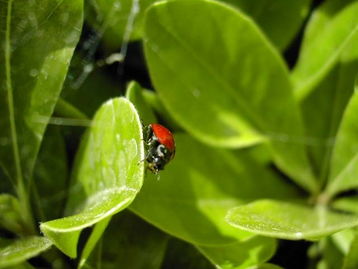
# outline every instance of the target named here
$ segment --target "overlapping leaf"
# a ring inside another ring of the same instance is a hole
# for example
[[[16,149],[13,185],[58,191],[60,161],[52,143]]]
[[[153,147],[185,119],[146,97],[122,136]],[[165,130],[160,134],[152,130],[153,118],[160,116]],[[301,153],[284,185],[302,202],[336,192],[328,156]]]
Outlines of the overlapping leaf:
[[[271,200],[260,200],[244,206],[237,207],[230,210],[227,216],[227,221],[232,225],[240,229],[263,235],[293,240],[306,239],[314,239],[326,236],[344,229],[354,227],[358,225],[358,215],[352,215],[334,212],[327,209],[321,206],[316,208],[311,208],[303,205]]]
[[[241,13],[217,2],[199,0],[197,1],[171,1],[158,3],[151,6],[146,14],[144,31],[145,53],[153,83],[167,109],[183,128],[198,139],[213,146],[230,147],[242,147],[269,140],[276,164],[305,188],[313,192],[317,190],[302,143],[302,128],[297,107],[294,100],[287,70],[278,54],[251,20]]]
[[[41,224],[41,231],[53,241],[56,246],[71,257],[75,257],[77,242],[81,230],[111,216],[129,205],[141,187],[143,179],[144,165],[141,161],[144,157],[141,122],[135,109],[131,103],[124,98],[117,98],[106,102],[97,112],[89,131],[83,140],[80,151],[77,157],[75,170],[72,185],[70,189],[70,199],[67,206],[67,212],[75,215]]]

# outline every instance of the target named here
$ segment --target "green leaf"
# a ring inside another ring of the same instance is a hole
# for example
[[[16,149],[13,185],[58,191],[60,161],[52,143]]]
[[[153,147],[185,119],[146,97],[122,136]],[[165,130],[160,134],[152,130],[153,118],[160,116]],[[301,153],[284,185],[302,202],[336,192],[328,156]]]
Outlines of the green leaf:
[[[58,248],[70,257],[76,257],[76,246],[81,230],[115,214],[129,205],[135,197],[142,185],[144,170],[144,165],[142,161],[144,157],[144,152],[142,128],[139,117],[133,105],[126,98],[116,98],[108,101],[98,110],[94,118],[91,128],[83,140],[76,160],[69,200],[67,207],[67,212],[75,215],[47,222],[41,224],[41,229],[44,234],[51,239]]]
[[[214,267],[194,246],[183,241],[174,238],[170,238],[169,243],[168,241],[165,257],[161,268],[175,268],[196,269],[213,269]]]
[[[123,0],[119,1],[115,0],[96,0],[94,1],[89,1],[87,8],[87,12],[86,19],[90,24],[93,27],[97,30],[107,49],[113,51],[119,48],[123,43],[138,39],[141,37],[142,33],[143,16],[144,12],[149,5],[156,1],[152,0]]]
[[[340,251],[345,255],[347,255],[350,246],[354,238],[355,234],[354,230],[352,229],[346,229],[334,234],[331,236],[332,240]]]
[[[143,90],[139,84],[134,81],[133,81],[131,82],[130,82],[127,88],[126,97],[133,103],[137,110],[140,116],[141,120],[144,125],[146,125],[157,122],[156,116],[154,114],[151,108],[147,103],[143,95]]]
[[[358,95],[356,92],[351,98],[350,102],[345,111],[336,139],[331,162],[331,171],[326,192],[330,197],[342,191],[352,188],[357,188],[358,186],[357,176],[358,170]]]
[[[0,51],[0,116],[0,138],[1,142],[0,161],[0,166],[15,184],[23,212],[30,224],[31,218],[28,207],[27,183],[31,177],[36,157],[48,120],[52,113],[60,92],[74,48],[78,41],[82,24],[82,0],[69,1],[55,0],[44,0],[39,2],[6,0],[0,2],[0,39],[2,43]]]
[[[229,223],[236,228],[267,236],[293,240],[306,239],[310,240],[320,238],[347,228],[350,228],[358,225],[358,216],[333,212],[323,207],[311,208],[303,205],[271,200],[260,200],[249,204],[234,208],[229,211],[226,218]]]
[[[341,269],[342,267],[343,256],[342,254],[333,243],[331,239],[328,237],[329,238],[324,238],[321,240],[319,242],[320,253],[321,259],[317,265],[317,269]]]
[[[267,263],[257,266],[246,268],[247,269],[283,269],[283,268],[277,265],[268,263]]]
[[[46,131],[41,147],[36,163],[34,171],[34,184],[36,188],[36,193],[37,197],[34,197],[40,212],[41,221],[44,221],[60,217],[62,214],[64,203],[67,197],[68,177],[68,167],[64,139],[58,126],[49,126]]]
[[[11,195],[7,194],[0,194],[0,228],[5,229],[14,233],[15,234],[25,234],[26,232],[26,227],[24,227],[24,222],[20,208],[19,202],[16,198]]]
[[[354,196],[355,197],[343,197],[333,201],[332,206],[336,209],[351,212],[357,214],[358,214],[358,197]]]
[[[272,1],[262,0],[251,1],[245,0],[223,0],[241,9],[253,18],[275,45],[282,50],[285,49],[296,35],[308,12],[311,0],[295,0],[291,1],[281,0]]]
[[[170,234],[197,245],[208,245],[213,246],[237,242],[238,239],[250,238],[250,234],[236,230],[226,223],[224,218],[228,210],[237,205],[260,198],[269,197],[280,199],[297,199],[298,195],[292,187],[284,183],[277,175],[254,162],[249,153],[245,152],[241,154],[219,149],[210,148],[197,142],[187,135],[181,134],[175,134],[177,149],[175,157],[160,174],[158,181],[155,175],[148,174],[143,188],[129,208],[149,222]]]
[[[358,22],[355,17],[358,11],[358,3],[354,0],[340,1],[342,0],[332,0],[324,3],[316,10],[312,16],[306,29],[303,43],[298,62],[293,72],[293,78],[295,82],[296,94],[299,99],[304,99],[331,69],[335,66],[338,61],[348,62],[349,58],[343,56],[348,48],[353,46],[357,43],[352,42],[353,35],[357,35],[358,27]],[[357,59],[357,54],[355,54],[353,58]]]
[[[81,258],[79,262],[78,268],[82,268],[86,263],[89,257],[95,248],[98,242],[101,238],[108,225],[111,220],[111,216],[97,223],[94,227],[89,238],[88,239],[82,253]]]
[[[113,217],[102,238],[102,254],[100,257],[100,263],[102,268],[123,268],[138,269],[142,268],[155,269],[160,269],[164,256],[168,239],[167,235],[145,222],[130,212],[125,211]],[[88,267],[97,268],[96,263],[92,263],[91,258],[84,268]]]
[[[22,263],[28,259],[33,257],[46,250],[51,246],[51,241],[44,237],[34,236],[30,237],[19,239],[15,241],[6,247],[0,248],[0,268],[8,267]]]
[[[276,247],[276,241],[270,238],[260,237],[256,236],[245,241],[242,241],[228,245],[215,247],[205,247],[197,246],[198,249],[214,264],[216,268],[221,269],[247,269],[248,267],[260,264],[266,261],[271,258],[275,251]]]
[[[157,93],[153,91],[144,89],[142,93],[143,93],[143,98],[144,98],[146,102],[159,117],[169,126],[171,130],[178,131],[182,130],[178,123],[175,121],[171,115],[164,106]]]
[[[269,140],[275,163],[305,188],[313,192],[318,189],[312,175],[302,142],[302,128],[297,107],[294,100],[287,69],[280,56],[252,21],[240,12],[216,1],[197,1],[171,1],[154,4],[148,10],[145,18],[144,41],[145,52],[152,81],[167,110],[183,128],[198,139],[213,146],[234,148],[252,145]]]
[[[356,45],[358,42],[358,31],[350,34],[349,40],[345,43],[344,48],[336,58],[334,62],[329,62],[329,68],[325,71],[326,65],[319,70],[325,70],[316,80],[310,91],[301,101],[301,105],[306,127],[307,141],[311,155],[310,156],[323,185],[326,181],[328,176],[330,160],[335,136],[345,108],[354,90],[354,81],[357,74],[358,66],[358,48]],[[326,24],[320,25],[319,38],[319,51],[329,50],[329,45],[333,38],[338,38],[343,31],[342,28],[338,34],[337,29],[329,27]],[[315,64],[312,59],[319,61],[319,53],[315,53],[315,58],[312,54],[305,63],[304,72]],[[321,33],[327,29],[333,31],[332,35],[322,37]],[[354,12],[350,12],[353,17],[358,11],[358,5],[353,5],[349,10],[353,8]],[[344,19],[345,24],[340,26],[346,28],[352,18],[348,17]],[[300,88],[296,91],[299,95]],[[336,1],[331,1],[326,3],[328,4]],[[304,79],[305,82],[309,80]]]
[[[358,236],[356,232],[353,242],[352,242],[348,253],[344,260],[344,261],[342,269],[354,269],[358,268],[358,255],[357,257],[358,249]]]

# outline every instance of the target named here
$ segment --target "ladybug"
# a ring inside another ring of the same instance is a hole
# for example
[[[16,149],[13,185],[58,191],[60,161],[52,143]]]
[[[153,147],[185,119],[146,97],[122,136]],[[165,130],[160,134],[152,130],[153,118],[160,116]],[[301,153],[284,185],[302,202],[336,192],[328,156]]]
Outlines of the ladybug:
[[[172,160],[175,154],[175,143],[174,138],[171,132],[165,127],[161,125],[156,123],[152,123],[147,126],[146,129],[145,139],[147,151],[146,160],[148,169],[155,174],[164,169],[165,165],[171,160]]]

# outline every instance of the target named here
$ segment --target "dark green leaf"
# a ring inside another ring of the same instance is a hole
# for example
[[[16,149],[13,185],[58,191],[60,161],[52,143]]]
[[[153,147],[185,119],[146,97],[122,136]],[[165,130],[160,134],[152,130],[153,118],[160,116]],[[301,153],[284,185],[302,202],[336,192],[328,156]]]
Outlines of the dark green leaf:
[[[226,220],[232,225],[240,229],[267,236],[294,240],[305,239],[315,239],[326,236],[344,229],[354,227],[358,225],[358,216],[334,212],[320,206],[313,208],[297,204],[271,200],[260,200],[249,204],[234,208],[229,211]]]
[[[0,227],[16,234],[24,234],[26,233],[26,229],[24,226],[24,222],[22,214],[20,208],[19,201],[14,197],[10,195],[6,194],[0,194]]]
[[[100,258],[101,268],[122,268],[139,269],[143,268],[152,269],[159,269],[163,260],[168,238],[165,234],[150,225],[129,212],[123,212],[113,217],[102,238],[102,254]],[[87,266],[91,267],[92,266],[97,266],[89,260]]]
[[[67,194],[68,180],[68,174],[67,159],[64,140],[59,128],[56,126],[50,126],[46,131],[35,167],[34,172],[34,183],[37,190],[35,199],[40,212],[41,221],[57,218],[62,215]]]
[[[205,247],[197,246],[198,249],[214,264],[216,268],[221,269],[247,269],[248,267],[263,263],[264,262],[271,258],[275,251],[276,247],[276,242],[270,238],[260,237],[256,236],[245,241],[239,242],[224,246],[212,247]]]
[[[75,257],[78,238],[82,230],[118,212],[130,204],[140,189],[143,181],[144,165],[141,161],[144,157],[142,126],[138,115],[133,105],[123,97],[107,101],[97,112],[90,129],[83,141],[77,157],[72,185],[70,189],[70,199],[67,206],[67,212],[75,215],[41,224],[41,229],[44,234],[51,239],[56,246],[70,257]]]
[[[287,69],[279,55],[251,20],[236,10],[216,2],[199,0],[197,1],[171,1],[158,3],[149,8],[145,18],[144,45],[151,78],[166,108],[184,129],[201,141],[216,146],[236,148],[255,144],[269,140],[275,163],[305,188],[313,192],[317,190],[317,185],[312,176],[302,141],[303,134],[297,106],[294,100]]]

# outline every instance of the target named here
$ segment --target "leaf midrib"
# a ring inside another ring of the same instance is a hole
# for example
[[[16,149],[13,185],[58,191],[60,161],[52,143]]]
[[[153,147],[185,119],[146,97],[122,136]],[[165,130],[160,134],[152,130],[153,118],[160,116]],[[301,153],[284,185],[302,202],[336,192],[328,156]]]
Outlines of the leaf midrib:
[[[5,41],[5,81],[6,81],[5,85],[7,93],[8,108],[9,116],[10,127],[11,137],[11,142],[16,171],[16,181],[19,187],[23,184],[23,179],[19,153],[18,139],[17,137],[15,117],[13,91],[11,75],[11,25],[12,6],[13,0],[9,0],[8,2],[6,18]]]
[[[223,87],[235,100],[244,113],[249,116],[249,118],[254,122],[253,127],[261,133],[265,135],[266,124],[264,122],[251,108],[242,101],[238,94],[233,87],[229,84],[220,76],[215,71],[208,67],[210,65],[202,61],[200,57],[192,50],[191,46],[186,44],[181,38],[174,34],[174,31],[166,25],[160,24],[161,28],[179,44],[184,49],[191,55],[195,58],[197,63],[213,77],[217,82],[223,86]],[[157,52],[151,48],[154,53],[160,56]]]

